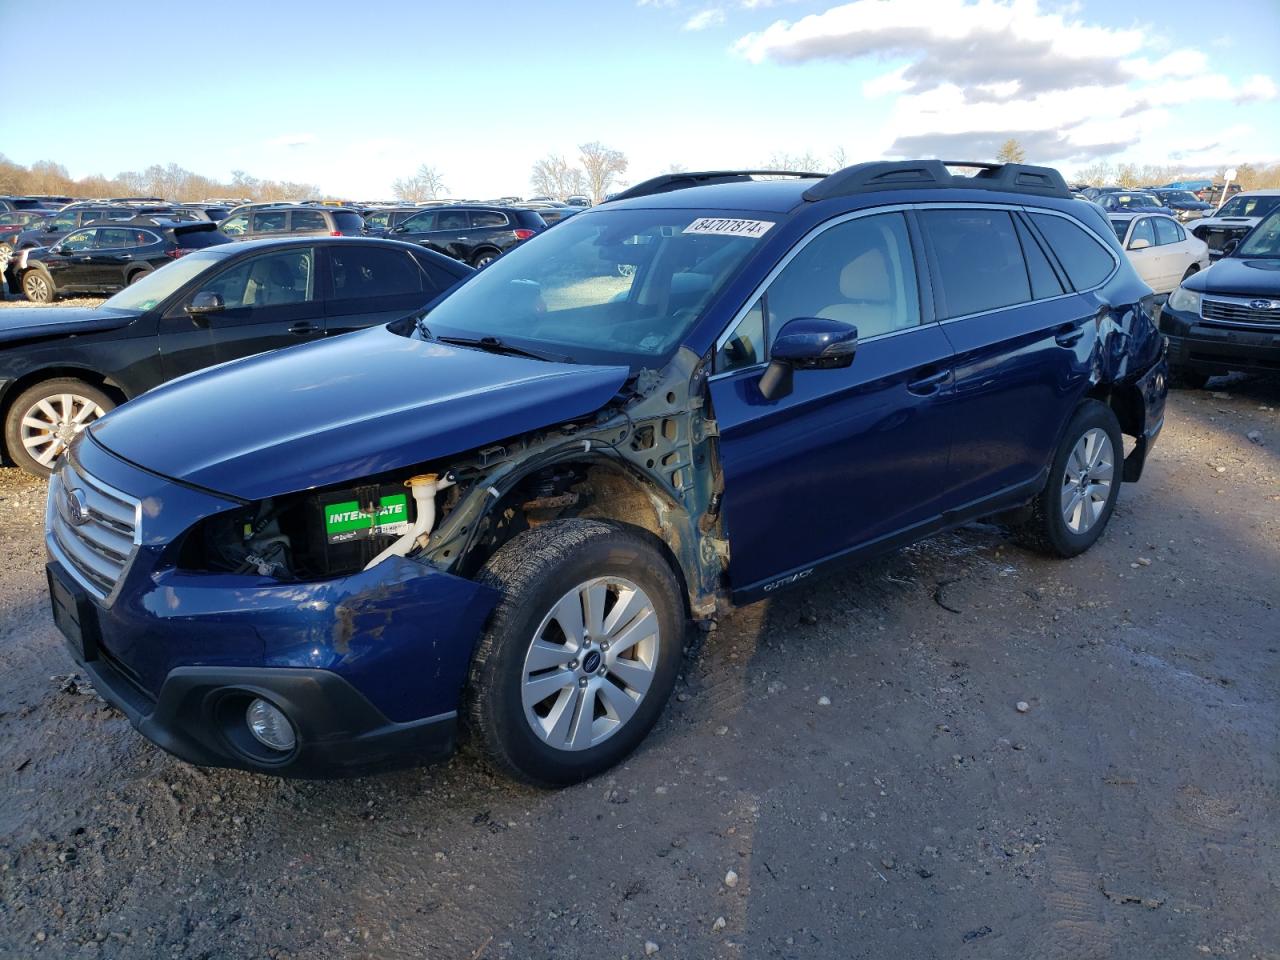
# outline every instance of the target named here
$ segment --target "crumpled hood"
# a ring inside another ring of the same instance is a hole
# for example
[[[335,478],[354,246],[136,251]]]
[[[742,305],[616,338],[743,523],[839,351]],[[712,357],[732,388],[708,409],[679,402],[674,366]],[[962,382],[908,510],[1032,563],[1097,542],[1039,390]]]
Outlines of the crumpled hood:
[[[122,328],[135,320],[139,314],[131,312],[90,308],[54,307],[29,307],[0,311],[0,344],[9,343],[39,338],[73,334],[81,334]]]
[[[1187,289],[1202,293],[1255,297],[1280,300],[1280,259],[1240,258],[1232,256],[1219,259],[1211,267],[1188,278],[1184,285]]]
[[[249,500],[350,481],[440,458],[593,412],[609,401],[627,380],[628,368],[542,362],[408,338],[379,327],[237,361],[188,375],[145,394],[92,425],[92,437],[115,454],[145,469],[214,491]]]

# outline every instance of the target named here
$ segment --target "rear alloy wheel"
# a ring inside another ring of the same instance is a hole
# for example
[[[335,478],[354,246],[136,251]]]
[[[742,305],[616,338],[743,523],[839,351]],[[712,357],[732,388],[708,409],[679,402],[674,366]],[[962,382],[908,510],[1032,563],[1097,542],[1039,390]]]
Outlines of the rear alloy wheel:
[[[55,297],[55,289],[52,279],[45,273],[38,269],[28,270],[23,276],[21,283],[23,292],[27,299],[34,303],[51,303]]]
[[[1031,516],[1014,530],[1016,538],[1027,547],[1062,557],[1072,557],[1085,551],[1100,537],[1113,512],[1121,481],[1123,446],[1119,425],[1112,410],[1097,400],[1087,400],[1077,410],[1066,430],[1053,461],[1045,488],[1033,503]]]
[[[636,530],[596,520],[568,519],[548,523],[516,536],[489,560],[478,579],[503,593],[473,658],[467,694],[467,725],[472,738],[494,765],[514,777],[542,785],[563,785],[586,779],[619,762],[639,744],[658,718],[673,688],[682,651],[685,614],[680,587],[664,555],[650,538]]]
[[[129,276],[127,280],[127,285],[132,285],[147,276],[152,271],[143,269],[145,270],[139,270]]]
[[[477,270],[482,269],[498,258],[499,254],[493,251],[482,251],[473,258],[472,264]]]
[[[5,440],[9,455],[18,466],[32,474],[45,477],[51,473],[57,459],[76,436],[88,425],[114,408],[115,402],[101,390],[73,378],[59,378],[35,385],[19,395],[9,409],[5,421]]]

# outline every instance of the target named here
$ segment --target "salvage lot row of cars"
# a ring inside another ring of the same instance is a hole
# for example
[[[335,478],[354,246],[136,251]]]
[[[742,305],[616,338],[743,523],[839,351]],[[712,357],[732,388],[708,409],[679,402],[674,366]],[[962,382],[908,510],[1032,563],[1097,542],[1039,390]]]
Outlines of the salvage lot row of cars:
[[[664,174],[530,239],[480,270],[395,240],[316,238],[215,244],[166,264],[87,315],[34,308],[0,353],[5,403],[57,375],[56,390],[12,417],[18,445],[51,477],[47,523],[53,616],[97,688],[146,734],[187,761],[293,775],[324,775],[406,763],[447,752],[463,726],[500,770],[539,784],[571,783],[606,769],[633,750],[659,716],[675,682],[685,625],[802,581],[824,566],[913,541],[978,517],[998,516],[1022,542],[1064,558],[1084,552],[1104,531],[1123,481],[1137,481],[1162,425],[1168,369],[1165,324],[1160,300],[1126,256],[1189,241],[1146,217],[1115,223],[1045,167],[912,161],[761,180],[748,173]],[[1187,276],[1170,300],[1239,261],[1280,263],[1279,213],[1216,264]],[[118,370],[86,379],[52,364],[71,347],[117,357]],[[319,341],[283,351],[253,337],[269,319],[275,334]],[[421,285],[393,302],[385,287],[395,276]]]

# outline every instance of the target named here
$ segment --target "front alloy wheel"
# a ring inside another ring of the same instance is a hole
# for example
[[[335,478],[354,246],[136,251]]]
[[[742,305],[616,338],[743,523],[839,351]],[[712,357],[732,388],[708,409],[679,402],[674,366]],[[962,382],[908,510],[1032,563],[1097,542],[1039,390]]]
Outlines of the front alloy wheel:
[[[487,759],[505,773],[539,785],[563,785],[584,780],[619,762],[641,742],[658,718],[674,686],[681,653],[685,611],[681,589],[665,553],[653,536],[621,524],[576,518],[552,521],[521,533],[498,550],[483,567],[478,580],[501,593],[473,657],[466,695],[465,728]]]
[[[5,437],[8,453],[18,466],[36,475],[47,476],[52,470],[57,459],[81,431],[116,405],[103,391],[84,382],[70,378],[60,378],[35,385],[19,395],[9,409],[5,422]]]
[[[526,719],[538,737],[555,749],[582,750],[600,744],[616,733],[633,717],[653,681],[661,643],[659,623],[651,600],[641,588],[621,577],[601,577],[585,582],[567,592],[537,628],[525,660],[522,696]]]

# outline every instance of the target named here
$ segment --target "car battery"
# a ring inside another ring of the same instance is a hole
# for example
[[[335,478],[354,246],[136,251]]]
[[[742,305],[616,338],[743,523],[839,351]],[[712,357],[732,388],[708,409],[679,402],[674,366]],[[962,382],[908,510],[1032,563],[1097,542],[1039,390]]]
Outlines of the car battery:
[[[307,529],[312,548],[311,559],[325,576],[359,571],[396,539],[411,529],[414,518],[415,504],[407,489],[402,484],[377,484],[328,491],[308,498]]]

